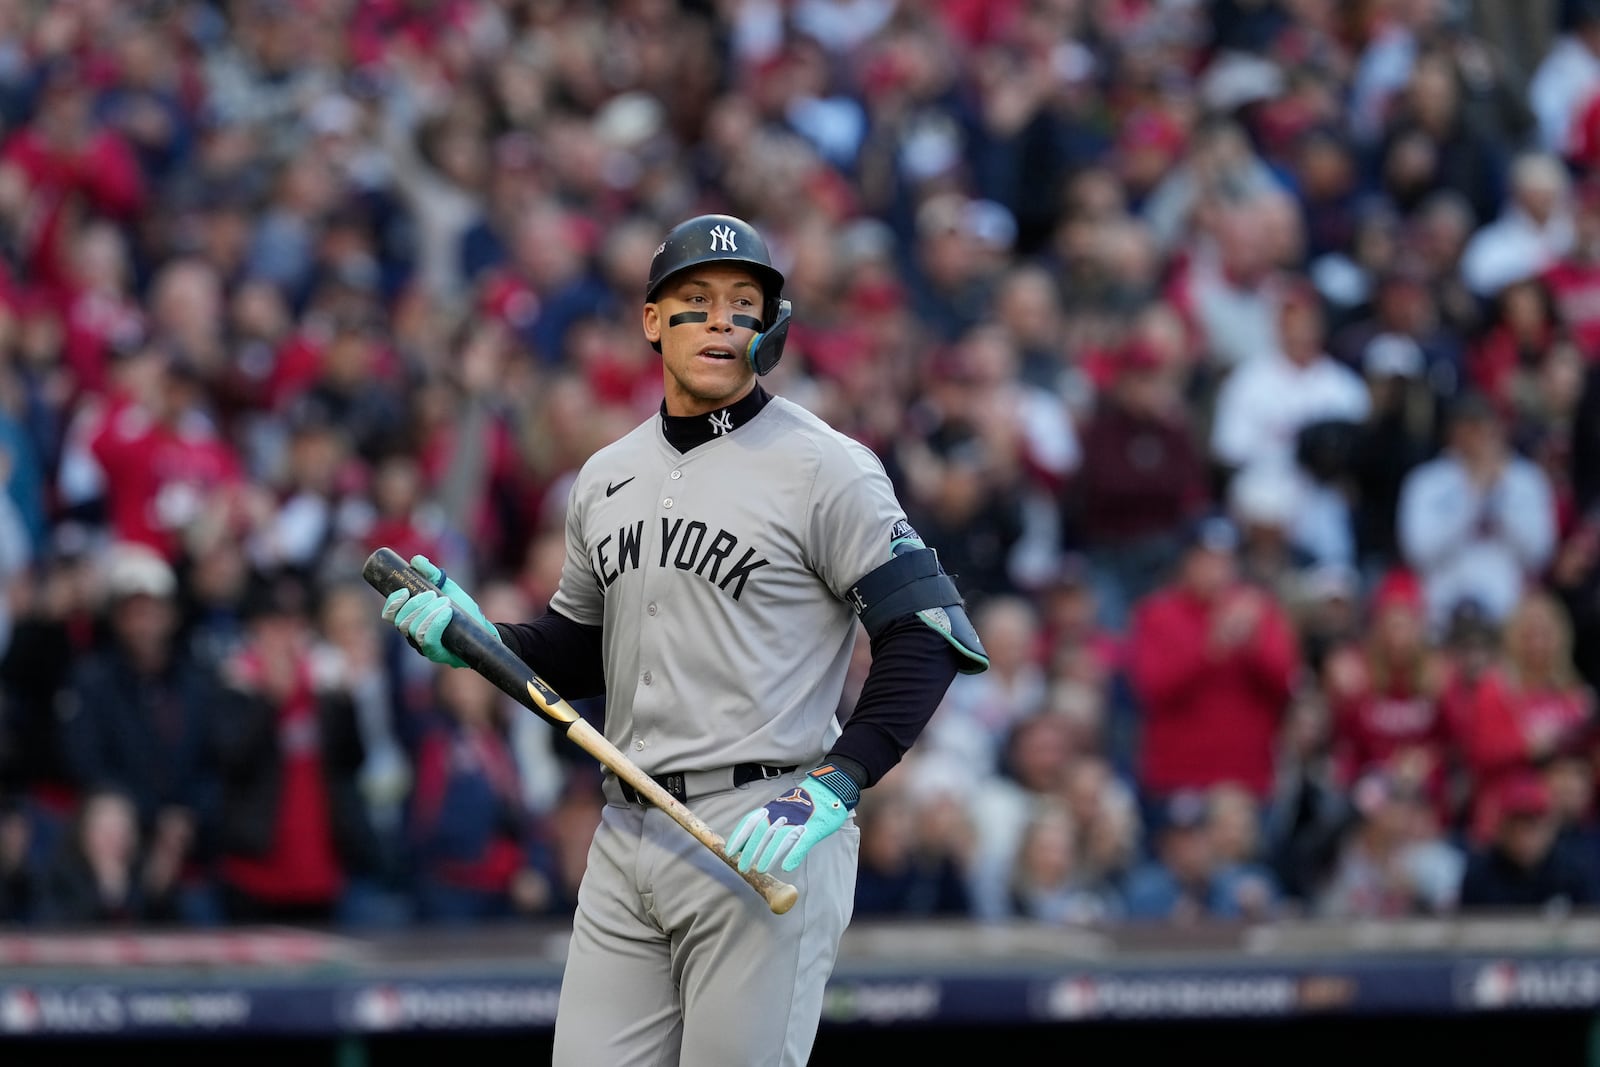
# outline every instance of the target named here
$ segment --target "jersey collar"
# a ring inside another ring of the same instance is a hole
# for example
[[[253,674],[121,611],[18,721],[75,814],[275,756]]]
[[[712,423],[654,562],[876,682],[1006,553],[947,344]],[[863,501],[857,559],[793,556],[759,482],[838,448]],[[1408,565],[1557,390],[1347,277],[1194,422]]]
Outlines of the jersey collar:
[[[710,413],[690,416],[674,416],[667,414],[664,399],[660,411],[663,434],[669,444],[682,454],[693,448],[727,434],[753,419],[772,398],[758,383],[750,392],[734,403]]]

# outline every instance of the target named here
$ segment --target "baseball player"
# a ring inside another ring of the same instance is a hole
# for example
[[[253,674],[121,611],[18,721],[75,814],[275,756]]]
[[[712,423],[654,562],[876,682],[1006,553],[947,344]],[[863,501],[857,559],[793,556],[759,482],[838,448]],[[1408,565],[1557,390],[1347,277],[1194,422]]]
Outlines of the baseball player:
[[[664,398],[660,413],[589,459],[568,498],[565,568],[547,614],[528,624],[494,624],[499,638],[568,699],[606,694],[605,734],[669,792],[728,835],[726,848],[742,870],[780,871],[801,890],[796,908],[779,917],[678,825],[608,773],[605,808],[581,885],[556,1022],[554,1063],[571,1067],[680,1063],[697,1067],[805,1064],[810,1054],[838,944],[852,912],[858,843],[852,812],[860,795],[896,763],[918,735],[957,672],[981,673],[989,663],[953,583],[907,521],[879,460],[867,449],[757,383],[780,359],[791,311],[764,241],[748,222],[706,214],[673,227],[653,256],[642,315],[643,335],[662,354]],[[439,641],[455,609],[488,624],[471,598],[420,555],[412,560],[444,593],[392,594],[383,612],[429,659],[463,666]],[[841,729],[836,715],[859,621],[871,640],[873,661],[855,710]]]

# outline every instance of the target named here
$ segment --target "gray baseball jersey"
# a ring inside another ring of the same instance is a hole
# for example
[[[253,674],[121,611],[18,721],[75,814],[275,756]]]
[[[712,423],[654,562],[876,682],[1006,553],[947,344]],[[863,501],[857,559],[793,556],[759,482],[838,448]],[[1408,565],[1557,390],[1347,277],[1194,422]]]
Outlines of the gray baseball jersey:
[[[858,624],[843,596],[861,577],[891,559],[893,538],[909,530],[881,464],[871,452],[789,401],[774,397],[744,424],[733,428],[726,412],[705,416],[721,434],[681,454],[668,443],[658,417],[596,454],[582,467],[569,498],[566,565],[551,607],[579,623],[602,626],[607,687],[605,734],[650,774],[712,771],[744,762],[797,767],[787,775],[688,798],[691,809],[726,835],[736,818],[796,785],[839,736],[836,714]],[[701,1067],[801,1067],[809,1056],[837,946],[852,911],[859,837],[853,821],[821,843],[789,878],[801,891],[795,910],[778,917],[737,876],[661,812],[623,803],[615,780],[607,780],[608,803],[588,856],[562,987],[554,1047],[556,1067],[691,1064]]]
[[[818,760],[839,733],[835,715],[852,650],[856,620],[843,595],[862,576],[890,559],[892,532],[905,517],[880,462],[869,450],[789,401],[775,396],[747,425],[682,454],[667,443],[657,417],[597,453],[583,466],[571,491],[567,519],[567,559],[552,608],[581,624],[602,625],[607,694],[604,732],[650,774],[711,769],[747,762],[790,765]]]

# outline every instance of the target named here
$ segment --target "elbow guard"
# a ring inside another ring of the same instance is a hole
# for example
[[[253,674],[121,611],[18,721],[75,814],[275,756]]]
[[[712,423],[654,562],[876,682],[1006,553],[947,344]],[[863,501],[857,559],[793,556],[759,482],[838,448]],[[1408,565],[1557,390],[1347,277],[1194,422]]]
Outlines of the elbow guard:
[[[893,558],[861,578],[846,596],[870,637],[875,637],[893,620],[912,613],[945,638],[959,654],[958,671],[973,675],[987,670],[989,659],[964,608],[964,603],[954,583],[939,563],[935,551],[909,539],[895,543]]]

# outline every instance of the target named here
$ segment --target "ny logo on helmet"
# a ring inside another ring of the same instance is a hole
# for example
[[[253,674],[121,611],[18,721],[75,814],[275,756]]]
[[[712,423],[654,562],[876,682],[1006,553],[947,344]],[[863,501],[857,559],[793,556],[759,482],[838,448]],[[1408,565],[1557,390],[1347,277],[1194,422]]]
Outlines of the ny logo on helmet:
[[[710,229],[711,245],[711,252],[737,252],[736,231],[726,224],[722,224]]]

